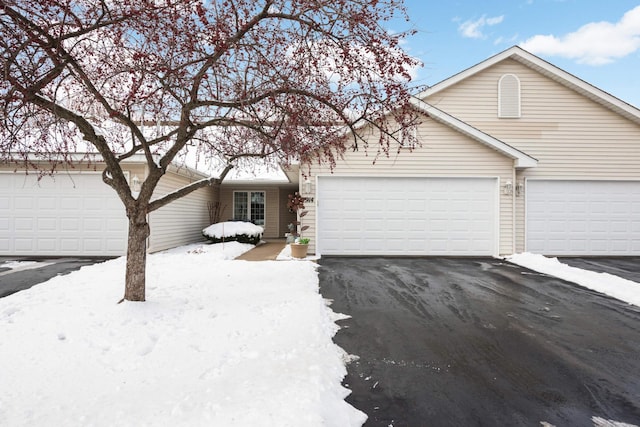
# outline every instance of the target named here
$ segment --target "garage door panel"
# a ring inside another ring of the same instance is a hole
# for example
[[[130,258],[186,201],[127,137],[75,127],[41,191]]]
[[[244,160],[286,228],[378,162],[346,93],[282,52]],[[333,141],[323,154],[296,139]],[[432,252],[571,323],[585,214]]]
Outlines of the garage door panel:
[[[50,253],[55,252],[56,248],[56,239],[54,238],[38,238],[37,242],[37,246],[38,252],[48,252]]]
[[[583,233],[587,231],[587,225],[585,222],[581,222],[575,221],[577,222],[569,222],[568,225],[568,230],[573,233]],[[540,226],[539,229],[540,231],[544,231],[544,227]]]
[[[21,196],[19,196],[15,198],[15,200],[14,205],[16,210],[26,210],[33,209],[34,205],[33,203],[33,199]]]
[[[527,216],[526,231],[527,251],[553,255],[640,255],[637,243],[640,238],[640,229],[637,225],[637,210],[640,205],[640,182],[628,181],[528,180],[527,185],[527,195],[526,208]]]
[[[614,220],[610,222],[610,223],[612,235],[614,237],[624,237],[625,232],[626,233],[631,232],[631,226],[632,224],[622,221],[616,220]]]
[[[16,230],[21,231],[34,231],[33,220],[32,218],[16,218],[14,221],[14,226]]]
[[[99,232],[98,233],[103,231],[103,225],[106,220],[103,220],[99,218],[86,218],[82,220],[83,233]]]
[[[95,253],[100,251],[101,250],[102,242],[98,239],[83,239],[83,250],[86,252],[91,253]]]
[[[118,235],[126,235],[127,229],[127,222],[125,221],[113,218],[107,218],[106,222],[107,226],[107,233],[118,233]],[[122,238],[120,238],[119,241],[122,241]]]
[[[111,253],[115,253],[121,251],[123,251],[123,244],[122,239],[114,238],[107,238],[106,241],[106,247],[107,251]]]
[[[82,240],[82,238],[75,238],[71,239],[67,238],[64,238],[60,239],[60,250],[64,252],[79,252],[81,248],[80,244]]]
[[[426,229],[427,227],[427,221],[423,219],[419,219],[417,220],[411,221],[408,226],[408,231],[410,232],[414,232],[419,233]]]
[[[57,206],[56,199],[53,197],[48,197],[44,196],[46,197],[42,197],[37,200],[39,210],[51,210],[51,211],[55,210]]]
[[[100,210],[108,207],[107,205],[102,203],[102,199],[97,197],[86,197],[82,199],[83,208],[86,210],[90,211],[95,210]]]
[[[405,211],[405,204],[406,204],[405,200],[401,199],[390,199],[386,201],[379,201],[382,203],[387,203],[387,209],[389,212],[396,213],[404,213]]]
[[[612,215],[626,217],[632,213],[633,211],[632,205],[630,203],[622,201],[613,201],[610,206],[608,210],[610,211]]]
[[[82,209],[82,203],[80,199],[76,197],[60,197],[60,204],[57,208],[63,211],[67,211],[76,212]]]
[[[388,219],[386,222],[386,228],[388,232],[395,233],[402,233],[406,231],[405,225],[406,223],[404,220],[400,219]]]
[[[318,183],[318,226],[317,235],[319,252],[326,255],[339,254],[444,255],[448,254],[467,255],[493,255],[496,247],[497,183],[496,179],[454,178],[392,178],[320,177]],[[347,212],[340,209],[348,198],[352,199],[351,209]],[[349,232],[353,229],[359,230],[359,239],[351,239]],[[376,199],[366,200],[374,194]]]
[[[31,239],[27,239],[17,238],[19,239],[15,239],[15,247],[17,252],[29,252],[27,253],[33,252],[34,248],[33,245],[34,241]]]
[[[53,231],[55,232],[57,228],[57,222],[55,218],[38,218],[38,224],[37,226],[38,230],[43,231]]]
[[[76,218],[59,218],[60,227],[61,231],[66,232],[72,232],[79,231],[81,222]]]

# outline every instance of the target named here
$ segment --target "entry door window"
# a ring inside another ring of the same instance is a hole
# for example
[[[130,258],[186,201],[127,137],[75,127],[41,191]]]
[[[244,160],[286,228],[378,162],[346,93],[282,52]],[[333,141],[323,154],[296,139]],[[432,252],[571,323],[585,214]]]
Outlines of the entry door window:
[[[265,192],[261,191],[236,191],[234,194],[234,219],[237,220],[249,221],[257,225],[264,226],[265,222]]]

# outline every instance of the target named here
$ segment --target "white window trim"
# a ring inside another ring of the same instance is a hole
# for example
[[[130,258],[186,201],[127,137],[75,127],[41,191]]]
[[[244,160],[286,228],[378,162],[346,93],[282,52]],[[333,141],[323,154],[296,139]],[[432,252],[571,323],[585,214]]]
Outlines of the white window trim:
[[[235,205],[236,193],[244,193],[248,194],[248,213],[250,216],[251,193],[263,193],[264,199],[264,224],[261,225],[262,228],[266,227],[267,223],[267,191],[263,190],[233,190],[232,209],[232,216],[235,220]],[[244,219],[253,222],[252,218],[246,218]]]

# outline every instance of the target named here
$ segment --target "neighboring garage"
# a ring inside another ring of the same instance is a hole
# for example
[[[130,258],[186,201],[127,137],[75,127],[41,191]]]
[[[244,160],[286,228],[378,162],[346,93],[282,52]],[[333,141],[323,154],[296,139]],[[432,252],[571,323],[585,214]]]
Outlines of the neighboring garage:
[[[640,255],[640,181],[555,180],[535,180],[531,179],[527,181],[526,202],[526,237],[526,251],[553,255]]]
[[[100,173],[58,173],[53,176],[46,176],[38,180],[37,174],[9,173],[0,172],[0,255],[40,256],[45,255],[67,255],[97,256],[122,255],[126,249],[127,221],[122,204],[113,189],[104,184]]]
[[[115,191],[101,180],[101,164],[91,164],[90,171],[79,161],[74,171],[60,171],[51,176],[45,176],[38,180],[37,170],[25,175],[24,170],[15,171],[7,167],[0,171],[0,256],[67,256],[82,257],[105,256],[120,256],[126,253],[128,222],[123,205]],[[209,207],[213,205],[215,188],[204,187],[151,213],[148,218],[151,234],[147,242],[147,251],[154,252],[203,240],[202,230],[211,223]],[[158,198],[177,189],[209,176],[189,168],[171,166],[156,188],[153,198]],[[146,172],[144,157],[134,157],[126,162],[125,174],[131,179],[145,180]],[[50,165],[43,165],[42,170],[50,170]]]
[[[323,255],[483,255],[488,256],[497,255],[498,203],[498,187],[496,178],[354,177],[322,176],[318,178],[317,222],[318,232],[317,252]]]

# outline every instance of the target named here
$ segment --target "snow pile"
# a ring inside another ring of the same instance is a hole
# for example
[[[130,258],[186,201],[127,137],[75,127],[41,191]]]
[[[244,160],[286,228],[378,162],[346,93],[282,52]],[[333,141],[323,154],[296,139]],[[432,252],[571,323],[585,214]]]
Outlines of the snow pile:
[[[605,294],[640,307],[640,284],[608,273],[595,272],[576,268],[560,262],[557,258],[548,258],[542,255],[529,253],[519,253],[505,258],[511,262],[538,272],[546,274],[572,282],[582,286]]]
[[[345,353],[331,341],[337,329],[334,321],[339,317],[329,309],[318,291],[318,278],[314,262],[251,262],[226,260],[251,247],[234,242],[223,245],[197,245],[148,256],[146,303],[117,302],[123,294],[124,257],[93,265],[0,300],[0,425],[131,426],[360,426],[367,417],[343,401],[349,391],[342,387]]]
[[[223,222],[211,225],[203,230],[203,234],[207,236],[220,239],[244,234],[243,235],[260,237],[264,230],[262,227],[249,222],[233,221]]]

